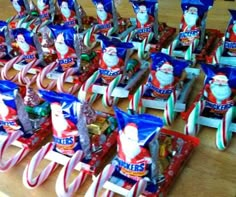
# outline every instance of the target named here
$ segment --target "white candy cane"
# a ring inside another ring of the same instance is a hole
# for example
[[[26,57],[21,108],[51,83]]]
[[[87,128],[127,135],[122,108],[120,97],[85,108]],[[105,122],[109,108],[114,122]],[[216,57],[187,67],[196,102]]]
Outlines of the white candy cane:
[[[19,151],[12,157],[6,161],[3,161],[3,157],[4,153],[7,149],[8,147],[12,145],[12,143],[20,137],[22,136],[23,132],[18,130],[8,134],[8,135],[4,141],[2,143],[1,141],[0,150],[0,171],[2,172],[6,171],[10,169],[14,166],[18,164],[29,152],[30,150],[26,146],[21,148],[21,150]]]
[[[68,89],[69,88],[65,89],[64,87],[64,83],[65,85],[66,80],[68,77],[73,75],[74,73],[75,75],[76,70],[73,68],[69,68],[69,69],[65,71],[65,72],[60,75],[57,81],[57,89],[59,92],[73,94],[78,90],[79,90],[80,86],[79,84],[75,84],[71,87]]]
[[[56,83],[57,85],[57,80],[50,80],[49,84],[45,85],[44,86],[43,82],[49,72],[53,71],[57,66],[57,62],[52,62],[52,63],[45,67],[38,75],[36,80],[37,86],[39,89],[43,89],[52,90],[54,87],[55,89]]]
[[[57,196],[62,197],[69,197],[73,196],[73,195],[84,182],[85,181],[87,177],[87,173],[86,172],[82,170],[79,174],[67,188],[67,183],[70,175],[74,169],[77,164],[83,159],[83,152],[81,151],[77,151],[62,169],[60,172],[56,182],[56,190]]]
[[[107,165],[104,169],[99,175],[96,179],[91,185],[85,195],[85,197],[97,197],[99,193],[99,192],[102,188],[106,181],[110,180],[109,179],[112,175],[115,169],[115,168],[112,164],[108,164],[110,165]]]
[[[50,162],[37,177],[33,178],[33,175],[35,170],[44,158],[48,152],[52,151],[55,145],[55,144],[51,142],[42,147],[32,158],[26,167],[23,174],[23,183],[25,186],[26,187],[30,189],[37,187],[43,183],[51,174],[57,168],[58,164],[55,162]]]
[[[18,75],[18,81],[20,85],[27,85],[30,81],[30,84],[32,84],[36,81],[37,75],[36,73],[33,77],[32,76],[31,78],[27,77],[27,74],[32,67],[39,64],[41,62],[39,61],[41,60],[35,59],[33,60],[22,68]]]
[[[14,64],[19,62],[23,59],[23,55],[19,55],[21,56],[17,56],[7,62],[4,66],[1,71],[1,78],[5,80],[9,80],[14,82],[18,80],[18,74],[17,74],[13,76],[12,77],[8,76],[9,72],[12,68]]]

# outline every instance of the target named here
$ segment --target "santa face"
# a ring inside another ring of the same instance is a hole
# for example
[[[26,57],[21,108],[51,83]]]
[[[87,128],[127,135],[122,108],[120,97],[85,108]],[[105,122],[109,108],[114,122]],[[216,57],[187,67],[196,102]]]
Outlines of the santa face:
[[[21,11],[21,6],[19,4],[17,0],[13,0],[12,3],[13,6],[17,12],[21,12],[22,10]]]
[[[187,26],[191,27],[195,26],[198,19],[198,12],[197,8],[193,7],[190,7],[186,13],[184,15],[184,19],[187,25]]]
[[[232,28],[234,34],[236,34],[236,23],[235,23]]]
[[[60,8],[61,10],[61,12],[65,18],[69,18],[71,14],[71,10],[69,9],[68,4],[67,2],[63,1]]]
[[[62,136],[64,130],[65,131],[68,127],[68,123],[64,116],[62,108],[60,105],[61,104],[56,103],[52,103],[51,106],[51,114],[53,127],[56,132],[57,132],[57,136],[60,137]]]
[[[107,18],[107,13],[104,9],[104,6],[102,4],[98,4],[97,7],[96,12],[98,17],[101,21],[105,21]]]
[[[141,25],[143,25],[147,23],[149,18],[146,7],[145,6],[141,6],[140,5],[139,10],[136,16],[137,16],[137,18]]]
[[[16,39],[16,41],[19,47],[22,51],[26,53],[29,52],[30,48],[30,46],[25,40],[24,36],[20,34],[19,34]]]
[[[210,85],[210,88],[212,93],[216,99],[218,104],[221,104],[222,101],[229,98],[232,92],[230,86],[229,88],[228,84],[222,84],[214,83]]]
[[[126,149],[124,153],[126,157],[127,162],[129,162],[137,156],[141,151],[141,149],[138,143],[138,133],[137,128],[136,128],[132,126],[126,126],[123,132],[120,136],[121,146],[122,144],[123,149]]]
[[[69,50],[69,48],[66,44],[64,40],[64,38],[62,34],[59,34],[57,37],[56,41],[55,42],[55,47],[57,51],[58,52],[62,55],[65,55]]]
[[[37,6],[40,11],[43,11],[45,9],[46,5],[43,0],[38,0],[37,2]]]
[[[113,47],[107,47],[104,53],[103,54],[103,60],[108,67],[112,67],[116,66],[119,62],[119,57],[117,55],[116,49]]]
[[[164,64],[159,70],[157,70],[155,75],[161,86],[171,85],[173,82],[174,81],[173,68],[172,66],[168,64]]]

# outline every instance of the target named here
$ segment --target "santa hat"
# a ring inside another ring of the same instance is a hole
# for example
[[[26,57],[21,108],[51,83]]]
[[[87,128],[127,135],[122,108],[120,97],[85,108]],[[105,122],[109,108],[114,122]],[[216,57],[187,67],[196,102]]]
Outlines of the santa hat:
[[[104,51],[104,52],[109,54],[110,55],[116,55],[117,53],[117,49],[113,46],[108,46],[110,47],[106,47]]]
[[[228,80],[227,76],[222,73],[220,73],[212,77],[213,78],[212,83],[222,85],[228,85]]]
[[[174,69],[172,65],[168,62],[165,62],[163,65],[158,68],[158,70],[162,71],[166,73],[173,73]]]
[[[138,143],[138,128],[136,124],[134,123],[129,123],[125,126],[124,130],[125,131],[123,131],[127,138]]]
[[[56,41],[60,43],[64,43],[64,38],[63,33],[62,33],[58,34],[58,35],[56,39]]]
[[[96,5],[97,9],[102,10],[104,9],[104,7],[102,3],[99,3]]]
[[[113,11],[112,6],[112,0],[92,0],[95,6],[99,9],[99,7],[103,9],[108,13],[111,13],[112,15],[112,9]]]
[[[138,12],[147,12],[147,7],[144,5],[140,5],[139,8]]]

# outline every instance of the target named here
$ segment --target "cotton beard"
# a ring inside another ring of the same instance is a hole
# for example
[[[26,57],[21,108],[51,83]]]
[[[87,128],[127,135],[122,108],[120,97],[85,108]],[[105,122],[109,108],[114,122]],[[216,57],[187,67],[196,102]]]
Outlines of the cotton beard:
[[[141,149],[138,143],[132,140],[128,139],[126,135],[122,133],[120,136],[120,138],[122,149],[123,150],[126,157],[126,162],[131,162],[131,160],[135,158],[141,151]]]
[[[52,109],[52,121],[53,127],[56,132],[56,134],[58,137],[62,137],[64,131],[67,130],[68,126],[68,123],[64,116],[62,112],[54,111]]]
[[[58,52],[63,56],[69,51],[69,48],[65,43],[61,43],[55,42],[55,47]]]
[[[216,99],[218,104],[221,104],[223,100],[228,99],[230,96],[232,92],[230,87],[227,85],[221,85],[215,84],[211,84],[210,88],[212,92],[212,93]]]
[[[102,21],[105,21],[107,18],[107,12],[103,10],[104,11],[97,10],[97,14],[98,18]]]
[[[171,85],[173,83],[174,79],[174,77],[172,73],[166,73],[161,71],[157,71],[156,73],[156,77],[160,84],[160,88],[164,88],[164,86],[169,85]]]
[[[17,41],[17,43],[20,49],[25,53],[27,53],[30,49],[29,43],[28,45],[26,42],[21,42]]]
[[[68,8],[63,7],[62,9],[61,7],[61,12],[65,18],[69,18],[71,14],[71,12],[69,8],[67,7]]]
[[[234,24],[232,28],[234,34],[236,34],[236,24]]]
[[[112,67],[116,66],[119,62],[119,57],[116,55],[111,55],[105,52],[103,55],[103,60],[108,67]]]
[[[145,13],[138,12],[137,14],[137,18],[141,25],[145,25],[148,21],[149,16],[147,15],[149,14]]]
[[[191,28],[192,26],[193,28],[194,24],[195,26],[198,19],[198,15],[196,14],[192,14],[187,12],[187,13],[184,14],[184,18],[187,25],[187,26]]]

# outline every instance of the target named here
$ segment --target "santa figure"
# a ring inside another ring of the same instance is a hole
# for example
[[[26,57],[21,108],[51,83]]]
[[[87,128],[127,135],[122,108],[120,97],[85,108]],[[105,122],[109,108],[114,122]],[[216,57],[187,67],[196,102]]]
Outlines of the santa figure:
[[[218,73],[220,74],[215,75],[211,81],[210,82],[210,83],[205,86],[204,95],[209,102],[216,104],[226,104],[232,101],[231,94],[232,96],[232,90],[229,86],[228,82],[228,78],[224,74]]]
[[[25,13],[25,7],[22,5],[21,5],[20,1],[16,0],[12,0],[12,4],[14,8],[17,12],[19,16],[23,16]]]
[[[41,19],[45,20],[45,19],[49,17],[49,5],[46,4],[45,0],[37,0],[37,7],[39,11]]]
[[[66,1],[62,1],[61,6],[60,4],[60,9],[62,14],[63,20],[64,21],[68,22],[69,21],[75,20],[75,12],[69,8],[68,2]]]
[[[199,28],[197,24],[197,23],[199,19],[198,12],[198,8],[191,6],[184,12],[184,13],[181,24],[181,31],[184,32],[196,30],[200,29]]]
[[[127,163],[135,164],[145,161],[150,164],[152,161],[149,151],[146,148],[139,145],[138,129],[136,124],[134,123],[130,123],[125,126],[125,128],[121,132],[118,139],[118,156],[119,158]]]
[[[138,11],[136,13],[137,28],[142,28],[152,26],[154,21],[154,16],[153,18],[150,14],[149,16],[147,9],[145,5],[140,5]]]
[[[105,82],[107,82],[107,83],[111,81],[119,74],[121,70],[123,65],[124,65],[124,61],[118,56],[116,47],[112,46],[108,46],[110,47],[106,47],[102,55],[102,58],[100,62],[100,69],[105,70],[111,71],[109,72],[112,73],[118,72],[116,76],[112,75],[113,76],[108,76],[104,75],[102,76]]]
[[[78,131],[76,125],[69,120],[65,118],[62,107],[60,103],[51,103],[51,114],[53,129],[53,135],[59,138],[64,138],[68,137],[73,136],[73,137],[78,136]]]
[[[21,51],[23,55],[29,55],[36,54],[36,52],[37,52],[35,47],[27,43],[24,36],[22,35],[24,34],[18,34],[15,40],[16,40],[18,47],[19,45],[20,51]]]
[[[102,3],[98,3],[96,6],[97,19],[99,24],[108,24],[112,22],[112,15],[110,13],[106,12],[104,7]]]

